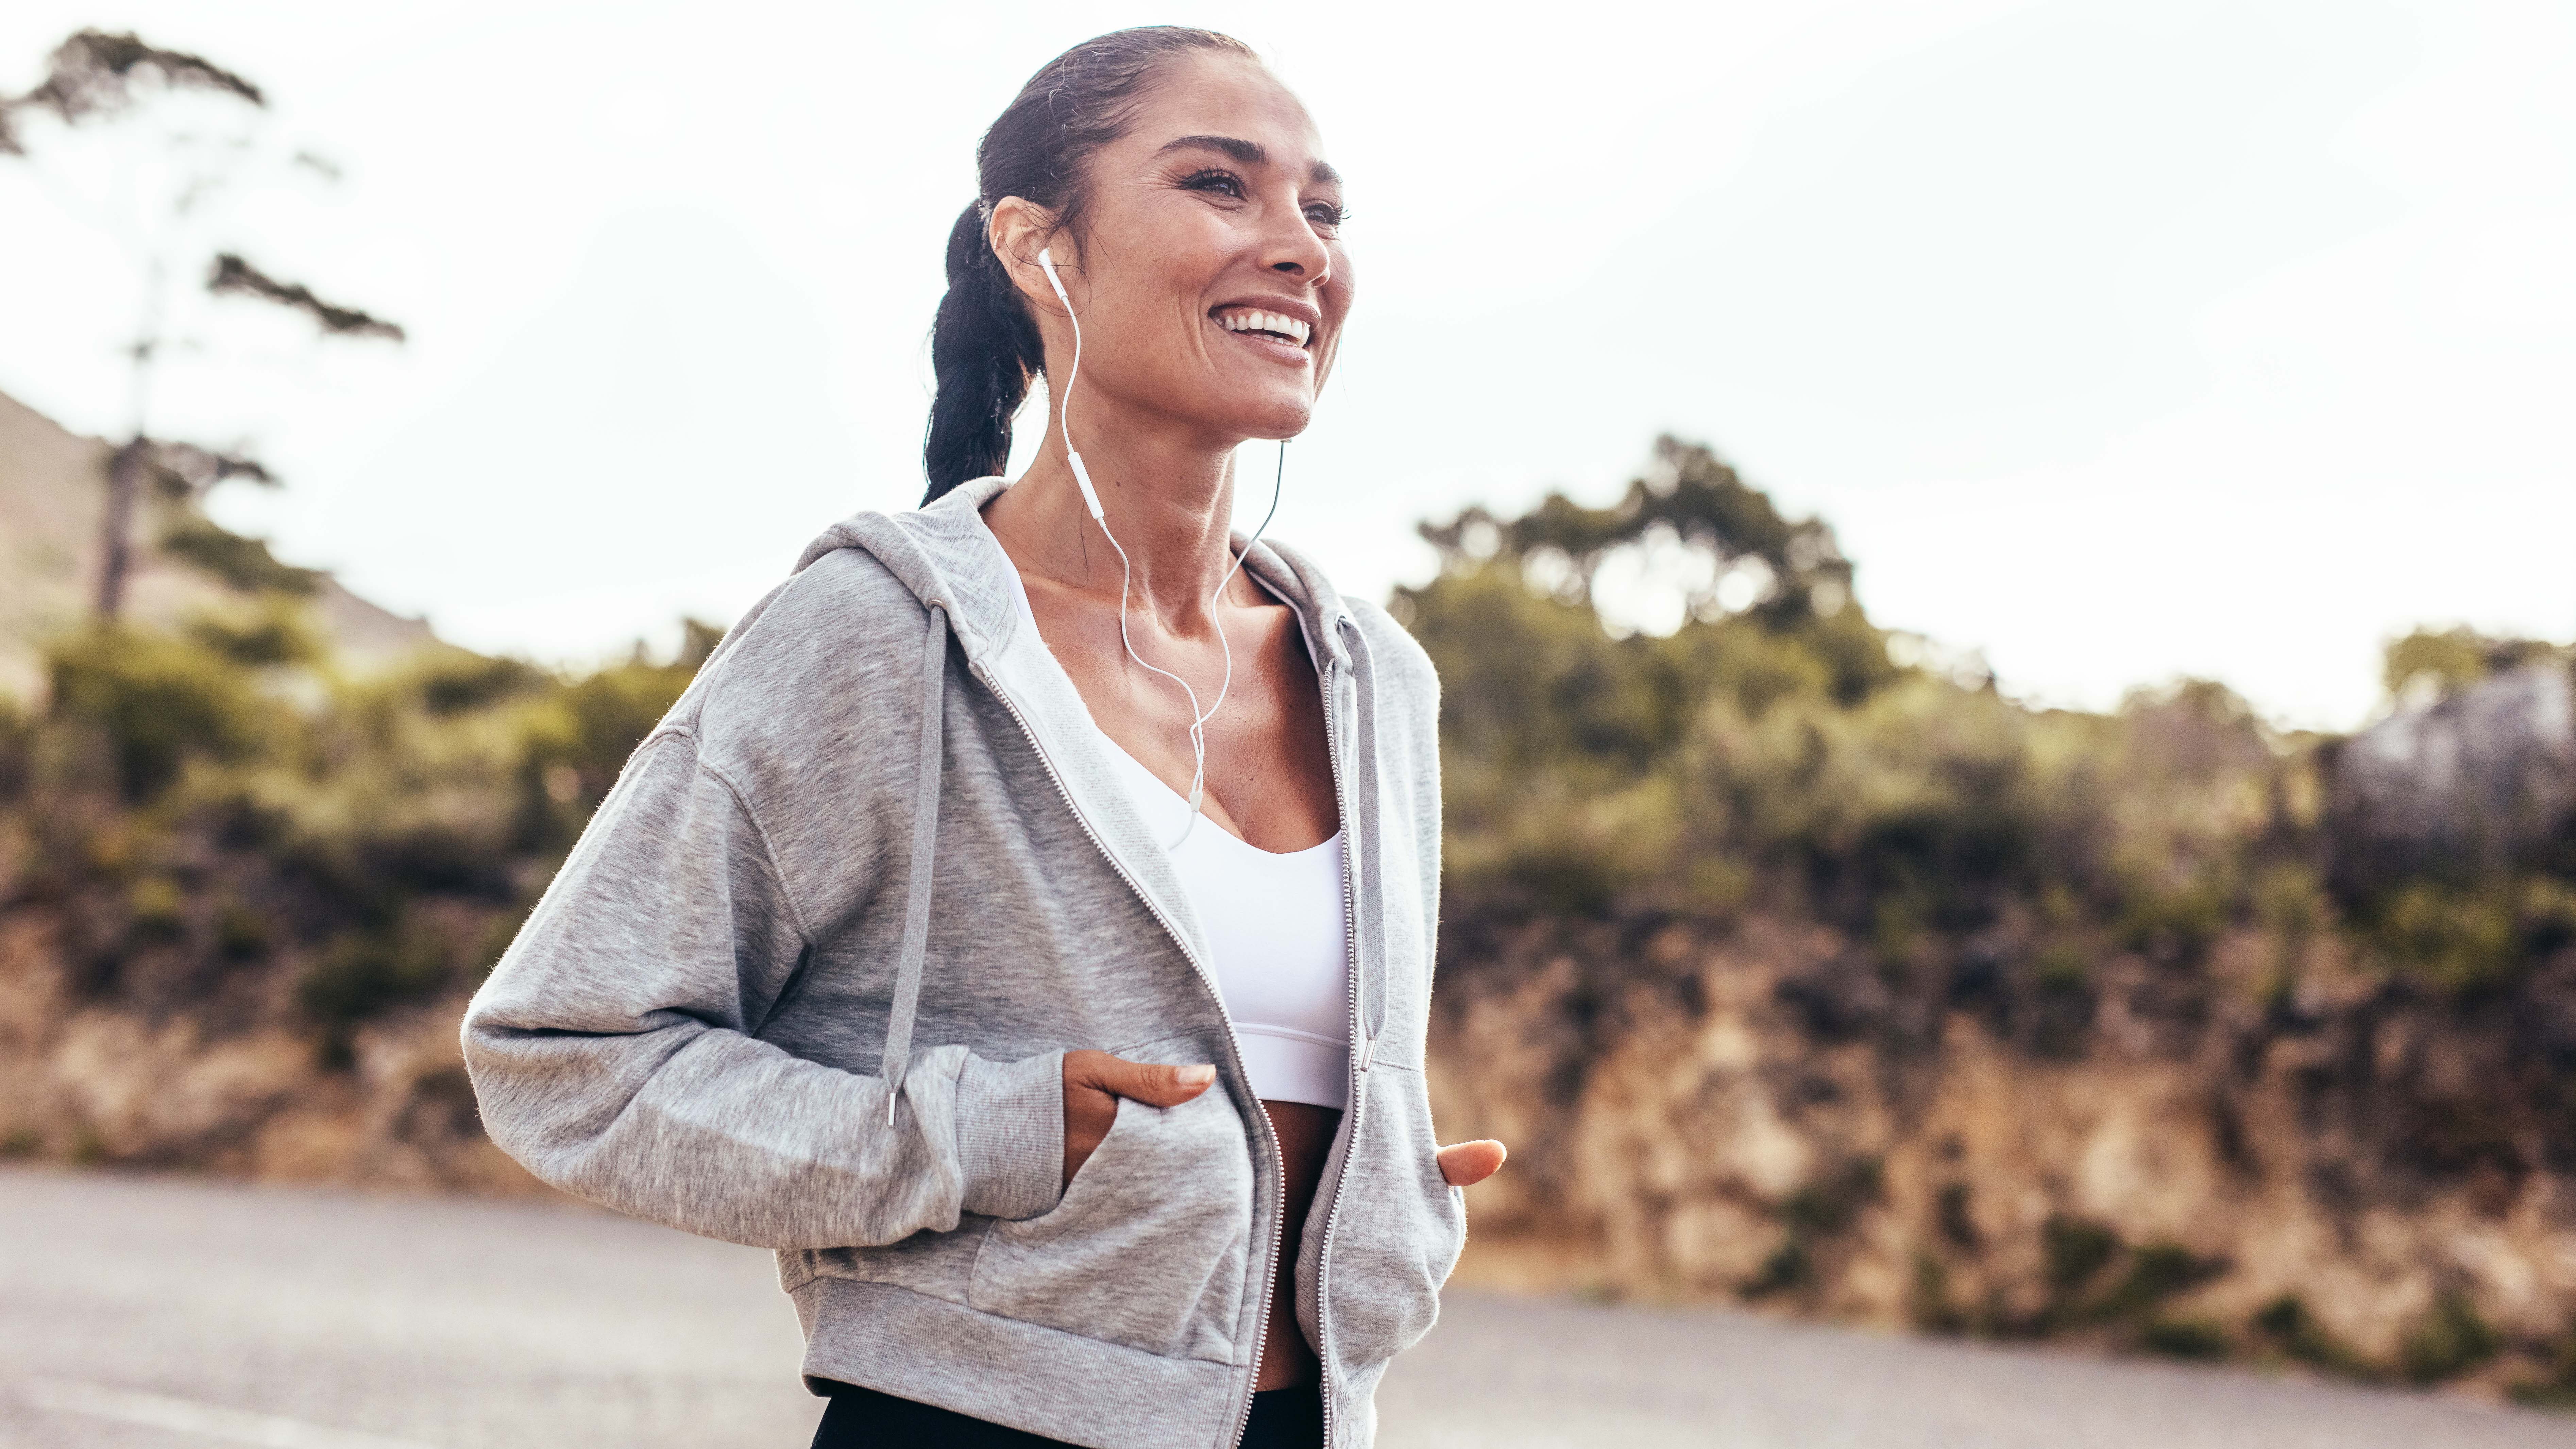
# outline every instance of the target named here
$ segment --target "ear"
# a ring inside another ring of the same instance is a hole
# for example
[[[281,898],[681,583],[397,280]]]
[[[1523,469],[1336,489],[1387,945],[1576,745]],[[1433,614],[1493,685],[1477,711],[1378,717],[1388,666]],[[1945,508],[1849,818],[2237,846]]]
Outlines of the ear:
[[[1040,250],[1057,247],[1054,257],[1060,276],[1078,270],[1072,257],[1062,254],[1062,238],[1056,234],[1053,215],[1045,208],[1018,196],[1009,196],[992,206],[987,240],[1022,297],[1035,313],[1062,316],[1065,311],[1037,261]]]

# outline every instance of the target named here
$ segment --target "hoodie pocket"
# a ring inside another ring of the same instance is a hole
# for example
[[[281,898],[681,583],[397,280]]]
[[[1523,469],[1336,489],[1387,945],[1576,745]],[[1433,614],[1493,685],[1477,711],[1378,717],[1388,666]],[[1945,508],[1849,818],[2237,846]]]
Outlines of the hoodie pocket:
[[[1242,1119],[1221,1084],[1177,1107],[1162,1110],[1122,1098],[1110,1132],[1068,1185],[1056,1209],[1033,1219],[993,1222],[974,1264],[968,1302],[979,1310],[1167,1356],[1233,1362],[1233,1337],[1245,1287],[1253,1189],[1250,1147]]]
[[[1436,1321],[1440,1290],[1463,1250],[1467,1225],[1462,1191],[1448,1185],[1439,1168],[1426,1088],[1419,1072],[1383,1062],[1361,1078],[1367,1109],[1345,1167],[1347,1192],[1334,1221],[1325,1295],[1330,1346],[1341,1370],[1348,1375],[1381,1364],[1420,1339]]]

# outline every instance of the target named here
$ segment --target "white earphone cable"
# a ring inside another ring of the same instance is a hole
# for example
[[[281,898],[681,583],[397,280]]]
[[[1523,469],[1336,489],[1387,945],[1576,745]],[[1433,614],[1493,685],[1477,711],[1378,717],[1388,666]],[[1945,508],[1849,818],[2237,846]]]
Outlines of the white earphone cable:
[[[1230,688],[1232,663],[1229,641],[1219,621],[1217,628],[1225,660],[1225,672],[1216,698],[1193,727],[1196,771],[1189,797],[1193,807],[1190,821],[1170,848],[1177,849],[1195,825],[1203,793],[1205,768],[1204,725],[1222,704]],[[1284,454],[1287,438],[1279,441],[1279,457],[1274,479],[1274,493],[1268,510],[1215,589],[1210,604],[1212,620],[1229,581],[1240,568],[1250,549],[1266,531],[1278,508],[1284,479]]]
[[[1210,597],[1211,622],[1216,629],[1225,661],[1220,688],[1205,711],[1200,710],[1195,689],[1180,675],[1147,662],[1134,647],[1129,633],[1127,608],[1132,582],[1132,562],[1106,522],[1105,511],[1069,433],[1069,404],[1081,367],[1082,337],[1078,315],[1055,269],[1050,249],[1039,252],[1040,267],[1065,309],[1073,330],[1074,356],[1062,393],[1055,399],[1054,408],[1069,461],[1090,514],[1121,559],[1122,573],[1119,619],[1122,648],[1138,665],[1177,684],[1185,693],[1193,719],[1187,730],[1194,757],[1192,784],[1187,796],[1189,819],[1167,850],[1177,850],[1192,832],[1203,807],[1206,772],[1205,726],[1230,692],[1232,665],[1230,643],[1217,612],[1226,586],[1275,516],[1284,483],[1284,456],[1286,440],[1282,438],[1271,506],[1244,549],[1238,553]]]

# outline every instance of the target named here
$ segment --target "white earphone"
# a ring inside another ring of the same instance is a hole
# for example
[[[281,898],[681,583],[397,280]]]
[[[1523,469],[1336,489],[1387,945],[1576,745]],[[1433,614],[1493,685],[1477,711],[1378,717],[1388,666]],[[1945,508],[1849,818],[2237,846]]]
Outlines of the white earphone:
[[[1106,523],[1103,505],[1079,452],[1073,449],[1069,431],[1069,400],[1080,372],[1082,341],[1078,315],[1052,261],[1051,249],[1041,249],[1036,259],[1072,323],[1075,355],[1062,392],[1052,400],[1068,460],[1088,512],[1119,555],[1123,569],[1119,615],[1122,647],[1138,665],[1177,684],[1185,693],[1193,718],[1188,730],[1194,758],[1194,773],[1187,799],[1191,818],[1166,850],[1177,850],[1189,837],[1203,806],[1206,771],[1205,727],[1230,691],[1232,665],[1230,643],[1214,610],[1251,545],[1238,554],[1212,594],[1210,605],[1226,663],[1220,689],[1205,711],[1200,710],[1194,689],[1179,675],[1149,663],[1134,649],[1127,626],[1127,604],[1132,578],[1132,564]],[[1286,440],[1282,438],[1279,470],[1270,511],[1251,537],[1256,543],[1277,511],[1283,477]]]

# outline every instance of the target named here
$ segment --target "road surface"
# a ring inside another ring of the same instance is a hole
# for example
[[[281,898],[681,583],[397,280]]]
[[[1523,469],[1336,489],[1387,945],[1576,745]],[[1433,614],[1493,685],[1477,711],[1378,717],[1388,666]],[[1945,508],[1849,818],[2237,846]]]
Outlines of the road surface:
[[[187,1449],[242,1444],[284,1449],[802,1449],[820,1412],[794,1378],[800,1340],[766,1255],[572,1207],[12,1169],[0,1171],[0,1449]],[[1883,1337],[1717,1311],[1655,1311],[1455,1292],[1433,1334],[1392,1371],[1380,1398],[1386,1449],[1707,1446],[1740,1449],[2576,1449],[2576,1418],[2248,1374]]]

